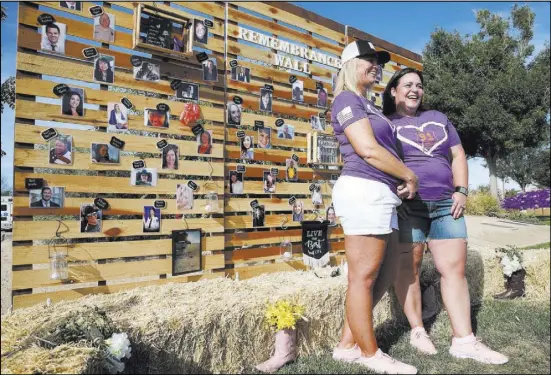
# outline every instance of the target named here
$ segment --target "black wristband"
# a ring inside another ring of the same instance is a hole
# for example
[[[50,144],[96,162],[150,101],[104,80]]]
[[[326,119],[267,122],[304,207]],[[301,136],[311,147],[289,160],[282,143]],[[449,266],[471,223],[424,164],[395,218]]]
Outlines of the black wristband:
[[[458,192],[466,196],[468,196],[468,189],[464,187],[460,186],[456,186],[458,187],[455,187],[455,192]]]

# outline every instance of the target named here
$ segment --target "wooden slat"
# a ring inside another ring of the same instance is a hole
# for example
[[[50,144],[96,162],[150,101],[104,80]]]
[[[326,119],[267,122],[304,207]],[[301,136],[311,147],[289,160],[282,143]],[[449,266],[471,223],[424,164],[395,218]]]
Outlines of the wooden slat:
[[[271,126],[264,126],[271,129],[271,142],[273,147],[284,147],[306,149],[307,145],[306,136],[299,134],[307,130],[307,125],[302,123],[298,130],[298,132],[296,127],[294,132],[300,133],[295,135],[294,139],[290,140],[277,137],[277,131],[278,129],[275,125]],[[226,141],[239,143],[240,139],[236,136],[237,129],[228,127],[226,130]],[[255,143],[255,147],[258,140],[258,131],[250,130],[238,129],[240,130],[244,130],[246,135],[254,137]]]
[[[226,233],[225,238],[226,247],[231,247],[254,246],[277,243],[280,243],[283,238],[292,242],[302,241],[302,229],[290,229],[288,230],[284,230],[256,232]],[[330,227],[328,231],[328,239],[343,239],[344,237],[342,227]]]
[[[172,270],[172,258],[160,259],[137,261],[133,262],[96,264],[73,266],[69,266],[69,280],[72,280],[74,284],[104,280],[113,280],[164,274],[171,274]],[[13,290],[61,285],[61,281],[49,279],[50,269],[38,269],[34,270],[14,271],[12,287]],[[216,254],[203,256],[202,270],[206,270],[224,268],[224,254]]]
[[[262,173],[267,170],[266,166],[254,164],[246,164],[246,170],[244,174],[244,178],[263,178],[264,174]],[[314,171],[310,168],[302,168],[298,167],[298,180],[310,180],[315,179],[326,180],[325,176],[317,171]],[[279,169],[278,181],[286,181],[285,177],[286,169],[284,166],[270,165],[270,169],[275,168]],[[226,163],[228,170],[235,170],[238,163]],[[332,172],[338,174],[338,171],[334,171]]]
[[[272,149],[262,149],[254,148],[254,160],[259,160],[275,162],[281,163],[285,163],[285,160],[290,158],[294,152],[299,158],[299,164],[306,164],[306,152],[292,151],[287,151]],[[227,145],[226,148],[226,157],[232,159],[241,159],[240,147]],[[257,137],[254,138],[255,146],[257,141]]]
[[[250,83],[239,82],[234,80],[228,79],[228,88],[235,89],[243,92],[256,93],[260,93],[260,89],[264,88],[265,82],[263,81],[255,80],[253,76]],[[291,87],[286,86],[279,84],[275,83],[273,84],[274,88],[273,97],[275,99],[283,99],[288,101],[292,101],[292,94]],[[304,102],[296,104],[300,105],[307,104],[313,106],[317,106],[317,94],[311,93],[307,91],[304,91]],[[232,72],[228,73],[228,77],[231,78],[231,73]],[[332,101],[329,100],[328,99],[328,107]],[[253,70],[252,74],[257,73]]]
[[[257,199],[260,205],[264,205],[266,211],[292,211],[292,206],[288,204],[288,198],[283,198],[275,197],[273,198],[259,198]],[[225,212],[250,212],[251,210],[250,203],[252,199],[234,198],[230,198],[225,200]],[[311,199],[301,199],[297,199],[303,201],[305,211],[306,210],[311,210],[316,209],[315,205],[311,203]]]
[[[226,259],[226,265],[231,264],[240,264],[254,261],[258,262],[259,261],[274,260],[281,259],[281,250],[280,246],[271,246],[273,247],[254,248],[250,248],[231,251],[231,257]],[[293,244],[292,249],[293,259],[296,260],[302,258],[302,244]],[[344,249],[344,242],[329,242],[330,252],[333,253],[345,250]]]
[[[94,261],[100,259],[122,258],[133,257],[163,255],[172,255],[172,239],[162,239],[160,240],[121,241],[111,242],[100,242],[78,243],[72,244],[69,250],[68,261]],[[13,265],[38,264],[47,264],[50,260],[48,256],[48,246],[13,246]],[[202,251],[224,250],[224,236],[202,237]]]
[[[278,179],[276,186],[276,193],[272,194],[311,194],[309,190],[310,183],[290,182],[284,182]],[[244,194],[264,194],[263,185],[263,181],[256,181],[244,180]],[[332,187],[322,188],[322,192],[326,201],[329,199],[332,191]]]

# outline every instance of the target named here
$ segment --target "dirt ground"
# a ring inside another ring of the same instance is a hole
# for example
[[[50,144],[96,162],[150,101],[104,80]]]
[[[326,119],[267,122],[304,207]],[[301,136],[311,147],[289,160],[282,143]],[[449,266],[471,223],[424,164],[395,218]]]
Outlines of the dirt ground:
[[[11,232],[2,232],[1,253],[1,315],[4,315],[11,307],[11,295],[12,253],[12,249]]]

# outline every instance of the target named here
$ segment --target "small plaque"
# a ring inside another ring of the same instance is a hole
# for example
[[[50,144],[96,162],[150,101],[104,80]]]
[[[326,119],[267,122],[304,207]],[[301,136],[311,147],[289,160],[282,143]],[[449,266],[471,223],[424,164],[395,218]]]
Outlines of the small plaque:
[[[53,93],[58,96],[62,96],[69,92],[70,88],[65,84],[57,84],[53,89]]]
[[[89,48],[84,48],[82,51],[83,55],[87,58],[91,58],[97,56],[98,54],[98,52],[96,48],[92,47],[87,47]]]
[[[270,170],[272,175],[274,176],[278,176],[279,174],[279,169],[277,168],[271,168],[271,170]]]
[[[275,122],[276,127],[282,127],[280,126],[284,125],[284,120],[282,119],[277,119]]]
[[[250,206],[253,208],[255,208],[259,206],[259,204],[258,200],[254,199],[256,200],[254,200],[250,202]]]
[[[274,90],[274,89],[273,85],[267,84],[265,84],[264,87],[265,89],[273,92]]]
[[[289,82],[292,84],[297,81],[297,77],[295,75],[291,75],[289,78]]]
[[[318,115],[319,118],[321,119],[325,119],[326,117],[326,112],[320,112]]]
[[[187,185],[194,191],[196,191],[198,189],[198,185],[194,182],[193,181],[189,181]]]
[[[192,127],[192,131],[194,135],[198,135],[204,132],[204,129],[202,125],[200,124],[198,125],[194,125],[196,126]]]
[[[240,139],[245,137],[246,135],[245,131],[244,130],[240,130],[236,132],[236,136]]]
[[[238,61],[234,59],[235,60],[231,60],[229,63],[230,67],[232,67],[233,68],[238,66]]]
[[[47,141],[57,136],[58,134],[55,128],[49,128],[41,133],[42,138]]]
[[[108,208],[109,206],[109,204],[104,198],[98,197],[94,199],[94,205],[103,210]]]
[[[132,165],[134,169],[140,169],[145,167],[145,162],[142,160],[136,160],[138,161],[133,161]]]
[[[128,109],[131,109],[133,106],[132,102],[126,97],[124,97],[121,99],[121,103]]]
[[[172,80],[170,84],[171,89],[173,90],[177,90],[178,88],[182,83],[182,81],[178,79],[174,80]]]
[[[316,89],[323,89],[323,83],[321,82],[316,82]]]
[[[167,207],[166,202],[167,201],[161,200],[157,200],[155,201],[154,202],[154,206],[155,208],[164,209]]]
[[[331,180],[333,181],[338,180],[339,176],[338,174],[331,174]]]
[[[121,149],[124,147],[125,143],[125,142],[113,136],[110,141],[110,144],[115,147],[119,149]]]
[[[201,52],[196,55],[197,60],[202,63],[204,61],[208,60],[208,56],[207,53],[203,52]]]
[[[264,121],[259,120],[255,120],[254,123],[254,129],[256,130],[265,128],[264,127]]]
[[[243,99],[239,96],[234,96],[233,98],[233,102],[238,105],[241,105],[243,103]]]
[[[244,173],[246,170],[246,166],[243,164],[238,164],[236,167],[236,171],[242,173]]]
[[[170,109],[168,105],[164,103],[159,103],[158,105],[157,103],[156,109],[163,112],[168,112]]]
[[[168,143],[166,139],[163,139],[156,143],[157,147],[157,148],[161,150],[167,146],[168,146]]]
[[[95,17],[101,15],[103,13],[103,9],[102,7],[98,5],[99,6],[94,6],[89,8],[90,13]]]
[[[135,67],[140,67],[142,65],[143,61],[141,57],[136,55],[132,55],[130,58],[130,60],[131,64]]]
[[[296,201],[296,197],[295,196],[291,196],[293,197],[290,197],[288,201],[289,205],[293,205]]]
[[[41,189],[44,185],[44,179],[40,178],[25,178],[25,187],[27,190],[34,189]]]
[[[40,14],[37,18],[38,23],[42,25],[46,25],[50,23],[54,23],[55,22],[55,18],[52,15],[44,13],[42,14]]]
[[[214,23],[210,20],[208,19],[204,19],[204,24],[207,28],[211,28],[214,27]]]
[[[311,192],[318,191],[319,189],[318,185],[314,183],[312,183],[309,187],[309,191]]]
[[[292,157],[293,160],[297,162],[299,161],[299,157],[295,154],[293,154]]]

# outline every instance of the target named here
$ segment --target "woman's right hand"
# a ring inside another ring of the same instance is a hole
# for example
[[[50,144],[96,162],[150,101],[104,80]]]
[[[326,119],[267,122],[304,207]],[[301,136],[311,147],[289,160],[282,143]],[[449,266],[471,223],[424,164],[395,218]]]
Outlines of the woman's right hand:
[[[398,196],[402,199],[413,199],[418,191],[419,183],[418,178],[412,171],[404,182],[400,184],[397,189]]]

